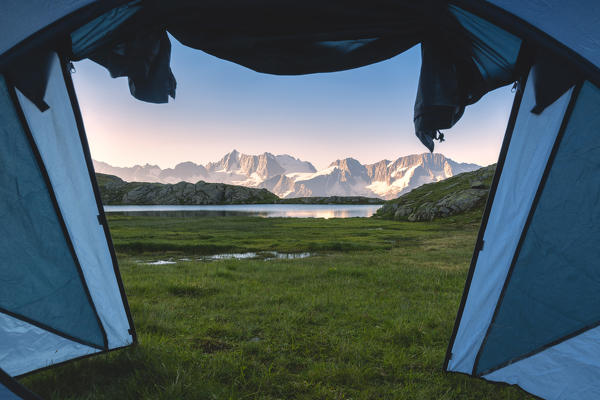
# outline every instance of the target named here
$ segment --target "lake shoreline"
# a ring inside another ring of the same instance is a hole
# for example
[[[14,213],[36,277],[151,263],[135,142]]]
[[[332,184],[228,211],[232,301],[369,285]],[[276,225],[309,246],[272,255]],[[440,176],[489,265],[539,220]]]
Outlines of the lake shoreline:
[[[341,204],[243,204],[239,205],[124,205],[118,206],[110,205],[104,206],[105,213],[131,216],[153,216],[174,217],[249,216],[271,218],[275,217],[292,218],[339,218],[370,217],[383,205],[379,204],[371,205]]]

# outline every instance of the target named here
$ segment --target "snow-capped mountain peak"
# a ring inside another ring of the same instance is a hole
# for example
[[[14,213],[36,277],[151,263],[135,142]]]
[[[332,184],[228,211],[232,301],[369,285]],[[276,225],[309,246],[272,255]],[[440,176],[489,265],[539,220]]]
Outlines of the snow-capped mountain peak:
[[[433,154],[427,153],[404,156],[392,161],[386,160],[364,165],[354,158],[347,158],[334,161],[326,168],[319,171],[309,162],[300,160],[288,154],[276,155],[267,152],[257,155],[247,155],[234,150],[217,161],[204,166],[190,162],[181,163],[172,168],[162,170],[156,165],[148,165],[123,168],[114,167],[102,162],[94,161],[95,171],[119,176],[126,181],[137,181],[175,183],[181,181],[196,182],[200,180],[255,187],[265,188],[281,197],[329,196],[367,196],[388,199],[394,198],[423,184],[442,180],[460,173],[474,170],[480,167],[474,164],[458,163],[438,153]]]

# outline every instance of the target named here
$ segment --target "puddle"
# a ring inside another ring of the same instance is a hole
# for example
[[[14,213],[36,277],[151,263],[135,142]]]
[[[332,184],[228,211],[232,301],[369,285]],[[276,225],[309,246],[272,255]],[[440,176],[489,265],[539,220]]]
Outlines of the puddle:
[[[152,262],[147,262],[144,264],[149,265],[163,265],[176,264],[176,262],[175,261],[167,260],[160,260]]]
[[[314,255],[314,253],[307,252],[299,253],[286,253],[272,252],[268,252],[270,255],[270,257],[266,257],[265,260],[282,259],[301,259],[309,257]]]
[[[315,255],[315,253],[306,252],[298,253],[284,253],[273,251],[269,251],[267,252],[256,252],[234,253],[227,253],[203,256],[195,259],[197,261],[208,261],[229,260],[233,259],[237,260],[250,259],[262,260],[267,261],[271,260],[292,259],[303,259]],[[178,263],[172,259],[160,260],[150,262],[136,261],[136,262],[148,265],[170,265]],[[178,261],[185,262],[194,261],[190,258],[179,258]]]
[[[306,252],[302,253],[284,253],[272,251],[266,252],[227,253],[205,256],[197,259],[200,261],[208,261],[225,260],[234,259],[238,260],[245,259],[261,259],[266,261],[270,260],[283,259],[299,259],[306,258],[313,255],[313,253]]]
[[[264,258],[260,257],[259,253],[251,252],[247,252],[245,253],[229,253],[210,255],[201,257],[196,260],[203,261],[219,260],[238,259],[247,259]]]

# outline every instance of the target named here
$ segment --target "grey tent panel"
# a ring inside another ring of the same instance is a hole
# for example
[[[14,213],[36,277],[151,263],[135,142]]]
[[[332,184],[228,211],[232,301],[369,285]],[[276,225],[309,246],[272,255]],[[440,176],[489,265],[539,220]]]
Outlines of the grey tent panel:
[[[80,342],[101,348],[105,347],[103,334],[94,309],[84,287],[74,255],[70,248],[44,177],[15,107],[15,96],[11,96],[10,90],[0,75],[0,141],[0,214],[2,218],[0,229],[0,311],[50,330]]]
[[[553,161],[537,204],[534,209],[529,226],[525,227],[521,245],[496,315],[481,351],[476,373],[480,374],[537,352],[593,327],[600,323],[600,271],[597,264],[600,259],[600,207],[598,203],[600,195],[600,115],[597,108],[600,103],[600,89],[587,82],[580,92]]]

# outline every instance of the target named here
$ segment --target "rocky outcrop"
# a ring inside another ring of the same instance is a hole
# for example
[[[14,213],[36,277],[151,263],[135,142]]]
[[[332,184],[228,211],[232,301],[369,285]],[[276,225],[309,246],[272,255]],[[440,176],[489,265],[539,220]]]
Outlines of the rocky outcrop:
[[[97,178],[103,203],[107,205],[196,205],[223,204],[256,204],[273,203],[280,199],[266,189],[258,189],[218,183],[208,183],[201,181],[194,183],[180,182],[176,184],[170,184],[135,182],[126,182],[115,176],[101,174],[97,174]]]
[[[437,218],[442,218],[466,212],[478,208],[482,210],[485,204],[495,169],[495,164],[472,172],[463,173],[443,181],[424,185],[394,200],[386,202],[382,208],[377,211],[375,217],[399,220],[418,221],[430,221]]]

